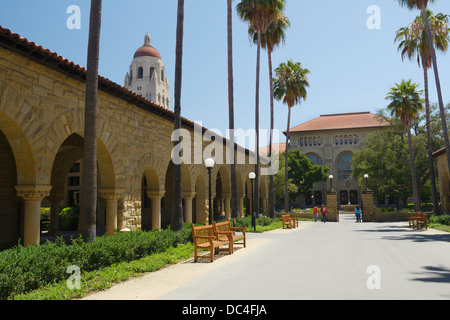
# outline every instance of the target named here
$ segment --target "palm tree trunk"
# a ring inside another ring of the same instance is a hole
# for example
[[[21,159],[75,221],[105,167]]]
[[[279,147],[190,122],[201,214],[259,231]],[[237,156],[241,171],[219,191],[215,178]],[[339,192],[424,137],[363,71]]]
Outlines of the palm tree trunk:
[[[255,175],[256,173],[255,183],[254,198],[255,204],[255,208],[254,212],[258,215],[260,214],[259,193],[259,96],[260,70],[261,34],[262,33],[258,32],[257,56],[256,79],[255,115],[255,132],[256,136],[255,139],[256,151],[255,149],[256,154]]]
[[[98,107],[98,78],[99,56],[102,4],[102,0],[91,0],[91,5],[88,49],[87,58],[86,90],[85,109],[84,147],[82,181],[80,195],[81,199],[80,204],[80,215],[78,229],[78,233],[86,241],[94,241],[96,236],[96,221],[97,199],[97,129]]]
[[[431,30],[426,12],[426,8],[422,8],[421,12],[425,26],[428,38],[433,67],[435,78],[438,97],[439,106],[441,119],[444,138],[446,150],[447,160],[447,164],[450,172],[450,144],[448,134],[447,122],[446,119],[442,94],[439,75],[437,65],[437,61],[436,54],[433,42]]]
[[[273,141],[274,119],[274,105],[273,82],[273,73],[272,68],[273,70],[272,61],[272,50],[268,49],[268,53],[269,75],[270,97],[270,132],[269,153],[270,165],[273,166]],[[269,218],[275,218],[274,194],[274,173],[269,174]]]
[[[288,182],[288,157],[289,149],[290,129],[290,128],[291,107],[288,107],[288,116],[287,125],[286,138],[285,159],[285,179],[284,183],[285,195],[285,213],[289,213],[289,203]]]
[[[232,8],[232,0],[227,0],[227,35],[228,57],[228,89],[229,111],[229,123],[231,146],[232,157],[231,170],[231,218],[238,218],[240,214],[239,211],[237,188],[236,165],[236,153],[234,133],[234,88],[233,81],[234,83],[233,74],[233,53],[232,30],[232,17],[233,13]]]
[[[427,146],[429,163],[430,175],[430,180],[432,196],[433,207],[433,211],[436,215],[440,214],[437,195],[437,190],[435,176],[434,162],[434,158],[432,154],[432,147],[430,117],[429,91],[428,78],[428,70],[424,62],[423,66],[424,74],[425,97],[426,115],[427,141]]]
[[[174,98],[175,96],[174,113],[174,130],[179,130],[181,127],[181,97],[182,75],[183,38],[184,12],[184,0],[178,0],[177,20],[176,39],[176,54],[175,75]],[[183,227],[182,193],[181,178],[181,164],[174,164],[173,169],[173,210],[171,218],[171,226],[172,230],[181,230]],[[179,141],[174,141],[174,147],[181,142]]]
[[[417,184],[417,182],[415,170],[415,166],[413,150],[412,143],[412,139],[410,127],[407,128],[408,132],[408,138],[409,148],[411,167],[411,174],[412,180],[413,194],[415,210],[416,212],[420,212],[420,202]]]

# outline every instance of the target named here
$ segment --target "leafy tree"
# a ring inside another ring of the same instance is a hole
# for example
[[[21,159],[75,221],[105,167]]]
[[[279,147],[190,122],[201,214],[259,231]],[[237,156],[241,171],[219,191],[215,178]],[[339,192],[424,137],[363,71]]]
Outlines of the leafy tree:
[[[178,0],[176,37],[176,54],[174,96],[175,100],[174,107],[174,130],[176,131],[181,128],[181,97],[182,75],[183,40],[184,28],[184,0]],[[183,226],[182,195],[181,164],[174,164],[173,169],[173,211],[171,217],[171,227],[173,231],[181,230]],[[174,147],[181,142],[179,141],[174,141]]]
[[[232,154],[233,160],[231,164],[231,218],[239,218],[239,209],[237,189],[236,159],[236,153],[234,131],[235,127],[234,120],[234,100],[233,57],[232,32],[232,0],[227,0],[227,44],[228,66],[228,98],[229,106],[228,110],[229,114],[229,128],[231,131],[230,138],[232,147],[233,145],[233,150]]]
[[[416,175],[414,163],[414,157],[411,131],[411,127],[415,117],[419,112],[423,110],[423,101],[420,96],[422,92],[417,90],[418,84],[413,84],[411,79],[407,81],[403,80],[400,84],[397,84],[391,89],[386,98],[392,102],[386,107],[391,113],[391,115],[397,117],[404,125],[406,129],[408,137],[409,151],[410,155],[411,175],[415,208],[416,212],[420,212],[420,197],[418,191]]]
[[[314,186],[314,183],[318,182],[327,181],[329,168],[323,165],[313,165],[309,159],[297,149],[288,151],[288,174],[286,180],[286,170],[283,170],[285,165],[285,152],[280,155],[280,169],[274,178],[275,186],[275,192],[276,200],[278,201],[283,198],[285,194],[286,186],[282,187],[282,182],[287,183],[287,191],[290,197],[296,198],[303,195],[307,195],[308,191]]]
[[[95,241],[96,233],[97,186],[97,130],[98,108],[98,80],[99,58],[102,6],[102,0],[91,0],[91,6],[89,30],[89,38],[87,58],[86,90],[85,107],[84,147],[83,164],[83,176],[80,193],[80,217],[78,229],[78,233],[86,241]]]
[[[261,35],[266,32],[272,22],[276,21],[279,13],[283,11],[285,7],[286,0],[242,0],[236,7],[238,15],[242,21],[249,23],[249,28],[253,29],[257,34],[257,55],[256,78],[255,107],[255,129],[256,135],[255,139],[256,145],[256,159],[255,170],[256,176],[255,183],[254,200],[256,212],[259,212],[259,164],[260,160],[259,151],[259,109],[260,65]]]
[[[307,89],[309,86],[308,78],[307,77],[310,72],[308,69],[304,69],[299,62],[294,63],[291,59],[286,63],[281,63],[279,67],[275,69],[276,78],[274,80],[274,97],[288,106],[288,113],[286,137],[286,150],[289,150],[290,127],[291,108],[307,98]],[[288,180],[285,178],[285,211],[288,206],[289,196],[288,189]],[[285,177],[288,176],[288,159],[285,159]]]
[[[285,42],[286,35],[285,33],[286,29],[290,26],[290,22],[284,13],[280,12],[277,17],[276,21],[272,22],[266,32],[262,34],[260,39],[262,48],[267,50],[268,55],[269,75],[270,105],[270,133],[269,152],[268,157],[271,158],[272,156],[273,128],[274,130],[274,110],[273,77],[272,52],[280,43]],[[270,174],[269,179],[269,216],[273,218],[275,217],[274,186],[274,176]],[[249,33],[253,37],[253,41],[256,45],[258,42],[258,35],[255,30],[249,27]]]
[[[398,48],[402,55],[403,60],[406,55],[410,60],[417,58],[418,65],[422,67],[424,74],[426,118],[428,152],[428,156],[430,168],[430,183],[432,194],[433,209],[436,214],[439,214],[439,209],[434,171],[434,165],[430,122],[430,106],[429,97],[428,70],[432,65],[430,47],[422,16],[419,16],[407,27],[400,28],[397,32],[395,40],[400,43]],[[433,37],[433,43],[437,50],[444,52],[448,49],[449,37],[447,24],[448,20],[448,16],[440,13],[435,15],[429,10],[427,10],[427,16],[430,23],[431,32]]]
[[[438,68],[437,63],[436,53],[434,45],[429,45],[432,64],[434,72],[439,106],[440,113],[442,124],[445,146],[447,151],[447,164],[450,171],[450,142],[448,136],[448,132],[447,123],[443,100]],[[420,10],[423,20],[429,44],[433,44],[433,37],[430,25],[426,11],[429,3],[434,3],[436,0],[398,0],[399,4],[406,7],[411,10],[416,9]]]

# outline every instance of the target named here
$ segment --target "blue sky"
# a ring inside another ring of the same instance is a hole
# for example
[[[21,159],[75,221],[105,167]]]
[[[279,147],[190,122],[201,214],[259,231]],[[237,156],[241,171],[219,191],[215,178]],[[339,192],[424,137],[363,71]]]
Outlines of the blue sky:
[[[311,71],[308,99],[292,110],[291,128],[323,114],[367,111],[375,112],[387,105],[386,94],[393,85],[403,79],[412,79],[423,87],[423,73],[415,62],[402,61],[394,40],[396,30],[409,24],[419,12],[401,8],[396,0],[287,0],[286,14],[292,23],[287,33],[286,43],[275,50],[273,57],[274,68],[289,59],[300,62]],[[226,0],[186,0],[185,9],[182,103],[182,116],[194,121],[201,121],[204,127],[216,129],[225,134],[228,124],[226,27]],[[103,5],[100,63],[100,74],[122,86],[135,50],[142,45],[147,32],[152,36],[152,44],[161,53],[170,83],[173,102],[177,0],[104,0]],[[82,66],[86,66],[90,0],[16,0],[3,2],[0,14],[0,25]],[[240,21],[235,12],[233,29],[235,107],[235,126],[245,130],[254,128],[256,57],[256,47],[249,42],[246,24]],[[260,129],[269,128],[269,87],[267,53],[262,51],[261,60]],[[444,102],[449,102],[450,72],[450,53],[445,56],[438,53],[438,59]],[[78,5],[81,9],[81,30],[69,30],[65,24],[69,16],[66,11],[70,5]],[[276,101],[275,106],[275,126],[281,132],[287,128],[287,107]],[[370,30],[366,23],[371,15],[367,13],[367,7],[375,5],[381,9],[381,29]],[[439,0],[429,8],[435,12],[450,13],[450,1]],[[430,89],[432,102],[437,102],[434,75],[430,70]],[[233,0],[233,8],[237,4],[239,0]],[[280,142],[284,142],[284,136],[280,134]]]

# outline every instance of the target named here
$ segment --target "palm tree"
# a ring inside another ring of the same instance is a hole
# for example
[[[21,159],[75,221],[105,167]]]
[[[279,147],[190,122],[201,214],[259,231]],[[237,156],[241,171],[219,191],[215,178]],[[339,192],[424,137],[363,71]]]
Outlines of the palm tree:
[[[267,50],[268,54],[270,97],[270,133],[269,152],[268,156],[272,161],[272,152],[274,121],[274,108],[273,85],[273,80],[272,53],[275,47],[277,47],[280,43],[285,42],[286,35],[285,32],[290,25],[290,21],[285,14],[280,12],[276,21],[273,22],[265,33],[261,35],[261,47]],[[274,176],[270,174],[269,179],[269,216],[273,218],[275,217],[274,196]],[[251,27],[248,31],[252,37],[255,44],[257,44],[258,39],[257,34]]]
[[[433,151],[431,142],[430,113],[429,91],[428,78],[428,70],[431,66],[431,56],[428,38],[426,33],[422,15],[418,16],[409,27],[404,27],[399,29],[395,38],[396,42],[400,42],[398,49],[402,54],[402,60],[406,56],[411,60],[417,57],[418,66],[422,66],[424,74],[425,100],[428,154],[430,170],[430,178],[432,195],[433,209],[436,214],[440,214],[438,202],[436,182],[435,180],[434,159],[432,155]],[[433,43],[437,50],[444,52],[448,49],[449,38],[447,24],[448,16],[440,13],[435,16],[430,10],[427,10],[427,15],[432,33],[433,39]]]
[[[97,198],[97,129],[98,107],[98,79],[99,57],[101,23],[102,5],[102,0],[91,0],[90,24],[89,31],[89,38],[87,60],[85,111],[84,143],[83,166],[83,176],[80,193],[80,213],[79,224],[77,233],[86,241],[93,241],[96,236],[96,220]]]
[[[231,176],[231,218],[238,218],[240,215],[239,210],[237,190],[236,163],[236,153],[234,133],[234,101],[233,68],[233,56],[232,33],[232,17],[233,13],[232,8],[232,0],[227,0],[227,37],[228,59],[228,85],[229,115],[229,121],[230,137],[232,149]]]
[[[176,131],[181,128],[181,97],[182,75],[183,40],[184,26],[184,0],[178,0],[177,18],[176,41],[176,54],[175,73],[174,96],[175,99],[174,104],[174,130]],[[171,226],[172,230],[181,230],[183,226],[182,194],[181,165],[180,163],[173,163],[173,211],[171,217]],[[174,147],[181,142],[179,141],[174,141]]]
[[[407,131],[411,166],[411,170],[413,193],[416,213],[420,211],[420,199],[417,184],[412,143],[411,130],[411,126],[417,113],[423,110],[423,101],[420,96],[424,92],[416,90],[419,85],[412,83],[412,79],[407,81],[403,80],[400,84],[395,84],[386,97],[386,98],[392,102],[386,108],[391,111],[391,115],[397,117],[404,125]]]
[[[450,141],[449,141],[447,124],[444,107],[438,69],[437,66],[437,60],[434,45],[429,45],[432,64],[434,72],[437,91],[439,107],[443,130],[445,144],[447,155],[447,162],[448,168],[450,171]],[[410,9],[419,9],[421,13],[425,27],[426,32],[429,43],[433,43],[433,38],[426,11],[429,3],[434,3],[436,0],[398,0],[401,6],[405,6]]]
[[[273,79],[274,89],[274,96],[278,101],[282,100],[288,107],[288,115],[286,137],[285,173],[285,212],[289,211],[288,203],[289,199],[288,190],[288,159],[290,132],[290,126],[291,108],[307,98],[307,89],[309,86],[307,75],[311,72],[307,69],[304,69],[299,62],[294,63],[291,59],[286,63],[281,63],[279,67],[275,69],[276,78]]]
[[[256,135],[255,140],[255,147],[256,157],[255,170],[256,176],[254,184],[254,200],[255,206],[253,211],[259,213],[259,158],[259,90],[260,68],[260,51],[261,35],[266,32],[272,22],[276,21],[279,13],[284,9],[286,0],[241,0],[241,2],[236,6],[238,15],[242,21],[249,23],[249,27],[255,30],[258,36],[257,47],[256,83],[255,102],[255,131]]]

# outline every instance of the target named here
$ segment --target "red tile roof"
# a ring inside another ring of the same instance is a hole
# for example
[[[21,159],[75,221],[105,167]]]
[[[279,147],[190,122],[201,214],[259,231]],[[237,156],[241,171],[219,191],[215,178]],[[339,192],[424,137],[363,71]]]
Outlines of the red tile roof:
[[[370,128],[377,128],[389,126],[389,123],[385,120],[378,116],[369,112],[357,112],[355,113],[348,113],[324,115],[290,129],[290,133],[297,132],[319,131],[328,130],[342,130],[347,129]]]
[[[284,143],[273,143],[273,147],[272,149],[274,153],[281,153],[285,152],[286,146],[286,144]],[[259,151],[261,156],[268,156],[269,152],[269,145],[266,146],[259,149]]]

